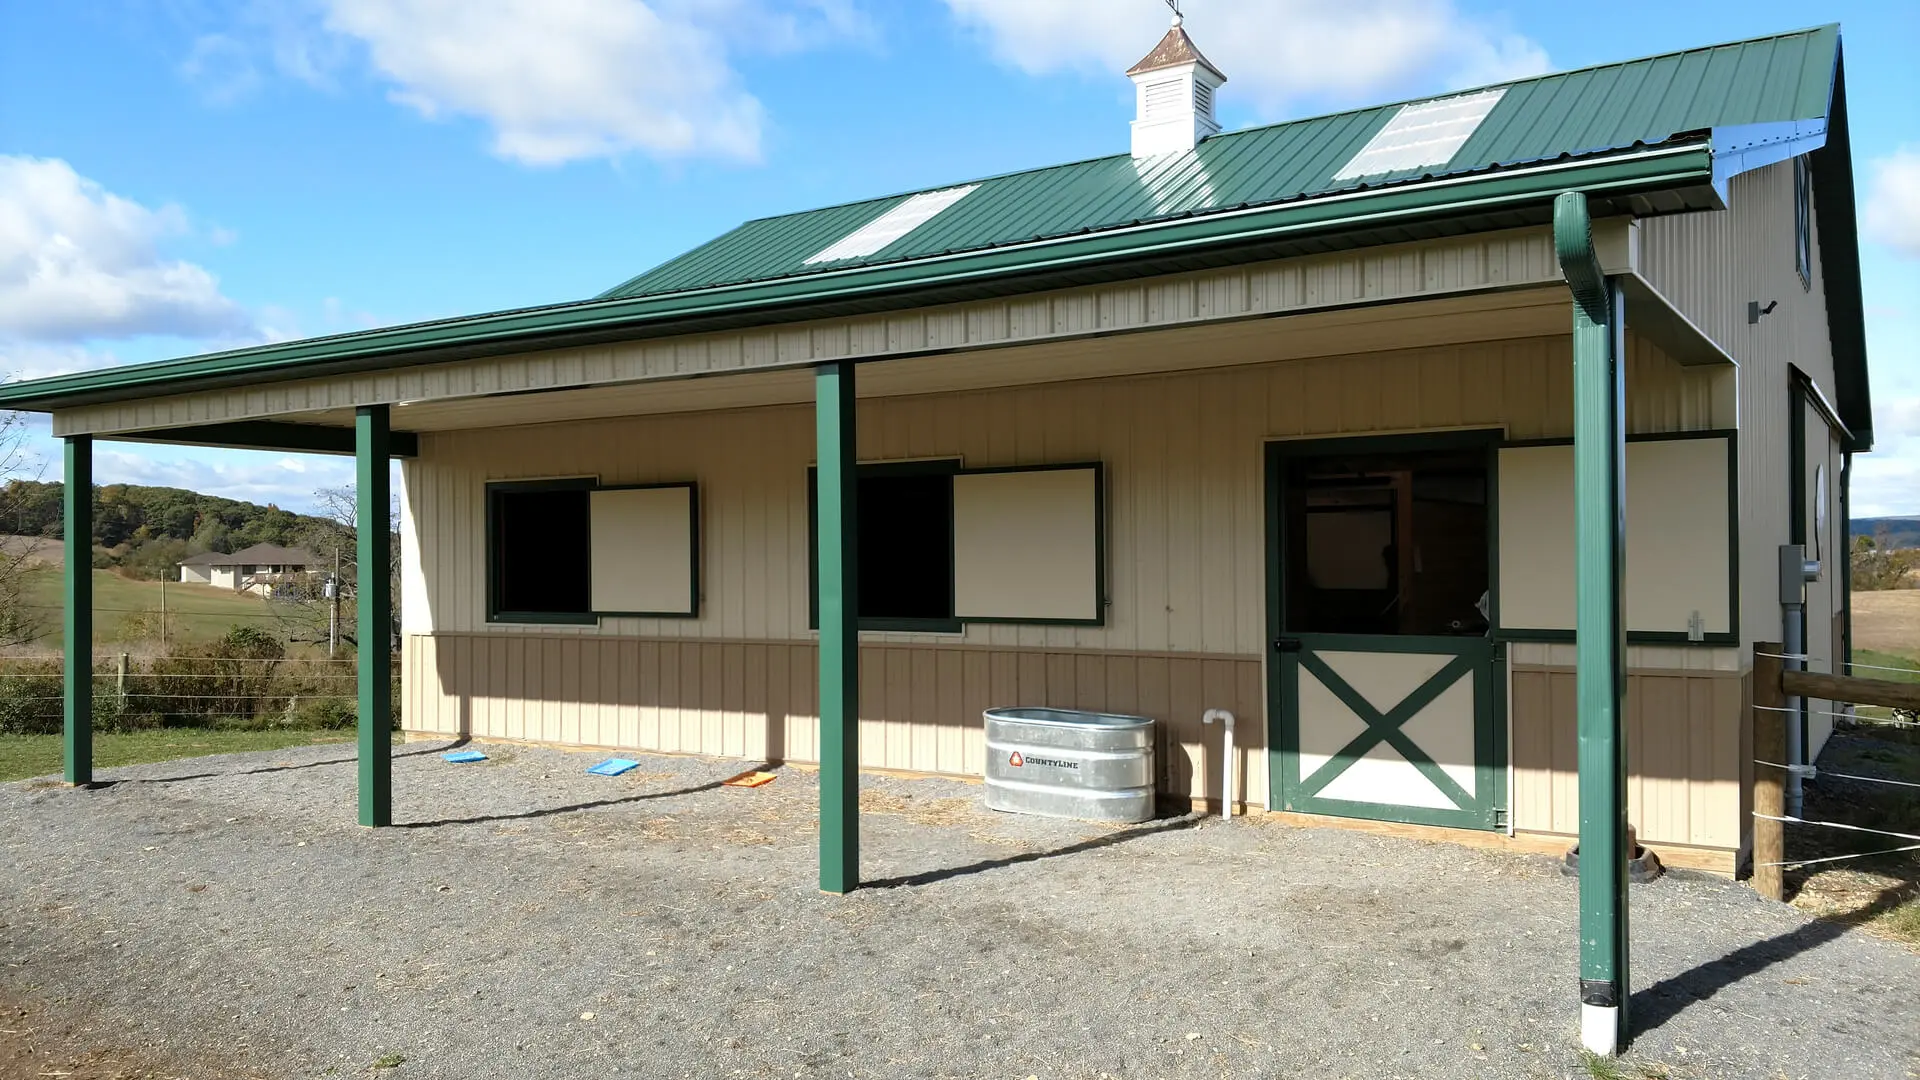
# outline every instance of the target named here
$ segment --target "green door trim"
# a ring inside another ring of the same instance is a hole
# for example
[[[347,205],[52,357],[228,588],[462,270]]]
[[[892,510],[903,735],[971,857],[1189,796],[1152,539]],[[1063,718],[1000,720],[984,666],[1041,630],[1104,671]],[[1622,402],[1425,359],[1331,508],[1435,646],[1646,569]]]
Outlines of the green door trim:
[[[1384,713],[1355,690],[1316,653],[1303,650],[1297,661],[1357,716],[1368,729],[1350,741],[1296,787],[1301,799],[1314,797],[1339,774],[1384,741],[1403,756],[1462,810],[1476,811],[1476,800],[1456,783],[1426,752],[1404,734],[1403,726],[1477,668],[1478,658],[1465,654],[1455,657],[1412,693]]]
[[[1508,827],[1508,747],[1505,643],[1492,638],[1419,637],[1388,635],[1311,635],[1331,651],[1480,654],[1472,663],[1475,704],[1475,770],[1477,798],[1471,811],[1366,803],[1326,798],[1316,794],[1299,796],[1298,757],[1286,749],[1298,744],[1297,667],[1286,657],[1306,655],[1305,638],[1300,653],[1281,653],[1276,646],[1290,634],[1285,624],[1286,537],[1284,524],[1285,466],[1290,459],[1348,453],[1411,452],[1483,448],[1486,455],[1488,486],[1489,592],[1494,626],[1499,625],[1498,452],[1508,439],[1503,426],[1403,434],[1340,436],[1269,440],[1264,447],[1265,472],[1267,676],[1268,806],[1298,812],[1489,831]],[[1449,778],[1441,790],[1452,798],[1459,786]],[[1443,690],[1459,680],[1456,675],[1438,689]],[[1396,746],[1418,768],[1415,758]]]

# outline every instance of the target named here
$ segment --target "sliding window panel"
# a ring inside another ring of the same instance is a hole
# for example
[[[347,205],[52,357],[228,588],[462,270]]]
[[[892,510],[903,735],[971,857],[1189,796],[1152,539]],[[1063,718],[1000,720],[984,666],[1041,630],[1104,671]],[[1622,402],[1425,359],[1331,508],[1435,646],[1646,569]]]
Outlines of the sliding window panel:
[[[591,494],[592,605],[596,614],[665,617],[695,617],[698,609],[698,499],[694,484],[677,484],[595,489]]]
[[[1641,640],[1697,640],[1722,642],[1733,635],[1736,623],[1734,576],[1734,457],[1731,435],[1718,433],[1631,438],[1626,449],[1626,566],[1624,594],[1627,633]],[[1574,629],[1574,535],[1572,446],[1559,443],[1505,447],[1499,453],[1499,566],[1501,631],[1509,637],[1566,634]]]
[[[955,614],[966,621],[1098,625],[1104,622],[1105,570],[1104,474],[1098,463],[997,470],[961,471],[953,479]]]

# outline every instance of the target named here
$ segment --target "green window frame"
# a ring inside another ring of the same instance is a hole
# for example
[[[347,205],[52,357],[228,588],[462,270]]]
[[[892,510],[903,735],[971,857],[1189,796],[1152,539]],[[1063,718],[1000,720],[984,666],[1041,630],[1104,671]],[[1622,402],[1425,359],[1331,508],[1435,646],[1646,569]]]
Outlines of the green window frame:
[[[948,477],[1048,471],[1093,471],[1095,488],[1095,579],[1096,615],[1090,619],[998,617],[958,614],[955,537],[955,521],[950,514],[946,554],[949,617],[934,619],[916,619],[866,616],[859,619],[860,631],[958,634],[971,624],[1013,625],[1105,626],[1109,597],[1106,479],[1104,463],[1095,461],[966,469],[958,457],[923,460],[861,463],[857,470],[858,478],[938,475]],[[807,479],[808,501],[808,547],[809,629],[819,629],[817,471],[809,465]],[[867,550],[863,537],[861,551]]]
[[[956,604],[953,588],[953,535],[949,516],[946,553],[947,576],[947,616],[942,618],[860,617],[857,628],[862,631],[879,631],[958,634],[964,629],[963,621],[953,614]],[[961,460],[956,457],[913,461],[864,463],[857,465],[856,480],[930,476],[950,479],[961,472]],[[808,468],[808,539],[809,629],[819,629],[818,537],[819,533],[817,467]],[[863,602],[867,599],[867,589],[859,591]],[[951,489],[949,484],[948,496],[951,515]],[[861,551],[866,548],[863,537]]]
[[[635,484],[600,484],[596,476],[489,482],[484,487],[485,547],[485,589],[486,621],[491,624],[594,625],[604,618],[637,617],[672,619],[698,618],[701,601],[701,507],[697,482],[687,481]],[[685,488],[688,494],[689,567],[688,609],[638,611],[601,609],[594,606],[593,497],[594,493]],[[551,611],[509,607],[504,602],[508,594],[502,537],[507,500],[515,494],[579,492],[586,517],[578,558],[586,573],[585,606],[579,610]]]
[[[485,570],[487,623],[594,625],[599,617],[591,609],[590,517],[584,524],[580,559],[587,567],[586,607],[579,611],[549,611],[512,609],[502,606],[507,591],[505,579],[509,569],[503,563],[502,533],[508,500],[514,495],[568,492],[579,492],[582,503],[582,515],[589,515],[589,494],[598,484],[593,476],[522,481],[492,482],[485,484]]]

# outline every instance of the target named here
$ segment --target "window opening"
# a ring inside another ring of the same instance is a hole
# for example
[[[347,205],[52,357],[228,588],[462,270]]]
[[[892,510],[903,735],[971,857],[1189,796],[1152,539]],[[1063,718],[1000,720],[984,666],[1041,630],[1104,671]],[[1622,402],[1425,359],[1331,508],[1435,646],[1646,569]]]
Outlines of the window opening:
[[[1489,627],[1491,568],[1487,463],[1483,451],[1297,457],[1287,464],[1285,509],[1287,549],[1285,617],[1288,631],[1372,635],[1483,635]]]
[[[501,621],[592,621],[589,501],[590,480],[542,485],[497,485],[489,488],[489,569],[492,591],[490,616]]]

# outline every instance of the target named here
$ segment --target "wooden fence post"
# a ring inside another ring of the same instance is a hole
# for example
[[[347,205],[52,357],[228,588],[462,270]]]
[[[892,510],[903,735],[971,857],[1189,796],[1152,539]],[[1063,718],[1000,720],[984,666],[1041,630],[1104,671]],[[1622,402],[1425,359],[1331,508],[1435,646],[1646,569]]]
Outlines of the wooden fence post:
[[[1784,816],[1786,770],[1758,762],[1786,763],[1786,718],[1781,680],[1783,668],[1780,643],[1756,643],[1752,675],[1754,775],[1753,812],[1753,887],[1763,896],[1776,901],[1784,900],[1784,824],[1759,815]]]

